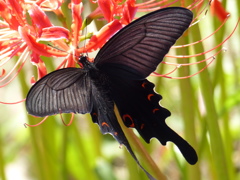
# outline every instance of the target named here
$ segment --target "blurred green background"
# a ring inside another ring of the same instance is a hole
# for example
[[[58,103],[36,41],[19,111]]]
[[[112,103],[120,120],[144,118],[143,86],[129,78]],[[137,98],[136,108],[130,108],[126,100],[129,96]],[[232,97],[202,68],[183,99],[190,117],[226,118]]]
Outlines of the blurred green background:
[[[193,180],[240,180],[240,48],[240,29],[239,26],[232,36],[221,48],[225,47],[227,50],[217,55],[215,60],[207,69],[193,77],[181,80],[158,77],[148,78],[156,84],[156,91],[163,96],[162,105],[171,111],[172,115],[167,120],[168,125],[186,139],[197,151],[199,158],[198,164],[192,166],[187,164],[173,144],[169,142],[166,147],[161,145],[156,139],[152,139],[151,144],[147,144],[139,137],[141,141],[163,174],[172,180]],[[76,115],[73,124],[67,127],[63,125],[59,115],[50,117],[41,126],[24,128],[23,123],[36,124],[43,118],[35,118],[27,115],[24,103],[13,105],[0,105],[0,180],[6,180],[124,180],[144,180],[148,178],[124,148],[119,148],[119,144],[109,135],[102,135],[97,125],[93,124],[89,115]],[[197,54],[211,49],[219,44],[230,35],[237,23],[239,16],[240,3],[236,0],[223,1],[224,8],[231,13],[231,17],[221,29],[207,40],[199,43],[188,48],[172,49],[169,54],[181,55],[185,54],[189,55]],[[28,63],[16,79],[9,85],[0,89],[0,100],[4,102],[14,102],[25,98],[30,87],[30,77],[36,73],[36,68]],[[216,30],[222,23],[208,12],[205,18],[191,28],[186,35],[179,39],[178,44],[186,44],[202,39]],[[185,67],[181,67],[169,76],[180,77],[196,73],[207,64],[202,63]],[[188,59],[180,59],[166,58],[165,61],[170,62],[184,63],[195,62],[211,57],[217,51],[211,51],[210,53]],[[166,73],[174,69],[170,66],[162,63],[157,71],[162,74]],[[140,162],[151,172],[151,167],[139,157]],[[66,121],[70,119],[70,115],[63,115]],[[84,8],[93,8],[87,3]],[[139,150],[135,149],[137,156]]]

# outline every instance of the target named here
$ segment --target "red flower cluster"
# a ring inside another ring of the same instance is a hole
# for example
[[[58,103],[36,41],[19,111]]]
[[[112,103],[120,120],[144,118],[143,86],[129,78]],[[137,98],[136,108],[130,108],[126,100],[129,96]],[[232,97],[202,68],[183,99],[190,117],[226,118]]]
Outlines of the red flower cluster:
[[[123,3],[120,1],[112,0],[98,0],[99,7],[87,17],[89,22],[93,19],[103,17],[108,21],[108,24],[90,38],[89,42],[82,48],[78,48],[78,44],[80,41],[82,28],[87,25],[82,24],[82,16],[83,6],[81,0],[72,0],[70,6],[72,14],[72,25],[70,29],[65,28],[67,27],[54,26],[44,11],[49,11],[53,12],[58,16],[65,17],[60,8],[63,2],[62,0],[54,1],[36,1],[35,3],[22,0],[0,0],[0,15],[4,21],[0,21],[1,32],[0,45],[1,59],[2,63],[0,65],[2,69],[1,80],[2,82],[8,78],[13,72],[13,69],[6,73],[6,70],[2,67],[15,56],[20,56],[17,64],[21,64],[15,76],[19,73],[30,54],[30,61],[37,66],[38,72],[38,78],[40,78],[47,74],[45,65],[39,56],[56,57],[65,57],[65,59],[58,68],[74,66],[76,65],[75,56],[85,52],[94,51],[102,47],[107,40],[115,33],[125,25],[131,22],[135,15],[137,8],[134,0],[129,0]],[[59,49],[50,46],[42,42],[50,42]],[[118,15],[122,18],[119,20],[114,17]],[[2,87],[8,84],[10,82],[6,82]]]

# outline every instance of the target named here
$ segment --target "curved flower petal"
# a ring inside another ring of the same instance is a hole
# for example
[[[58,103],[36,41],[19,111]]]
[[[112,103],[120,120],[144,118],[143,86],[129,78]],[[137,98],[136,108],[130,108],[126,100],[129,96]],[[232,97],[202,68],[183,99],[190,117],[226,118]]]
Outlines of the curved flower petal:
[[[73,21],[72,19],[72,24],[71,28],[73,33],[72,37],[73,41],[72,43],[74,47],[77,47],[78,41],[79,43],[80,34],[82,23],[82,18],[81,16],[83,8],[82,2],[76,0],[72,2],[72,8],[71,6],[72,11],[72,15]]]
[[[24,26],[22,25],[26,24],[25,12],[24,11],[19,3],[22,1],[10,0],[6,2],[5,2],[1,0],[0,3],[0,14],[2,18],[6,21],[11,29],[16,30],[18,29],[18,26]]]
[[[31,16],[33,22],[37,27],[38,28],[40,29],[48,27],[53,26],[48,17],[44,12],[44,11],[40,9],[40,7],[34,4],[33,4],[30,10],[28,11],[30,16]]]
[[[130,23],[133,19],[134,18],[137,11],[138,7],[135,6],[135,0],[129,0],[124,4],[123,11],[121,21],[121,23],[126,25]]]
[[[69,30],[65,28],[56,26],[52,26],[52,27],[43,28],[42,31],[41,37],[36,40],[39,41],[49,41],[63,39],[68,39],[69,37]]]
[[[62,4],[64,1],[65,0],[39,0],[35,3],[44,9],[45,10],[55,10],[59,8]]]
[[[105,19],[109,22],[113,21],[113,16],[115,7],[114,7],[115,5],[113,1],[111,0],[98,0],[98,3],[101,10]]]
[[[39,79],[41,78],[47,74],[47,70],[45,64],[40,58],[39,54],[33,53],[32,52],[31,58],[31,62],[35,65],[37,66],[38,74],[38,79]]]
[[[77,50],[80,53],[87,52],[91,52],[98,49],[102,47],[108,39],[120,29],[122,28],[122,25],[119,20],[115,20],[110,23],[109,23],[102,28],[101,29],[97,34],[92,36],[88,43],[87,42],[86,47],[83,47]]]
[[[57,50],[50,47],[44,44],[41,44],[37,42],[37,39],[30,35],[31,34],[27,31],[29,30],[28,26],[23,26],[25,27],[19,27],[19,33],[22,38],[31,50],[36,53],[40,55],[46,56],[49,57],[53,56],[62,57],[67,55],[67,52],[57,51]]]

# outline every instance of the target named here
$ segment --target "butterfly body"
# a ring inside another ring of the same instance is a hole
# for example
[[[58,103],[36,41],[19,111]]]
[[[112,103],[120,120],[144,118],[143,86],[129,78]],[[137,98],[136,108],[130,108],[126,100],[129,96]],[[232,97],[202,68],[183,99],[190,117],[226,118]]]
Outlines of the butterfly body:
[[[47,75],[38,81],[30,90],[26,99],[26,105],[28,113],[33,115],[42,117],[62,113],[90,113],[92,117],[93,122],[98,124],[103,134],[110,133],[120,144],[124,144],[130,153],[142,169],[143,169],[150,179],[154,179],[140,164],[132,150],[116,118],[114,111],[114,102],[119,111],[125,126],[136,129],[146,142],[149,143],[151,138],[156,137],[164,146],[167,141],[171,141],[178,146],[183,155],[190,164],[195,164],[197,161],[197,156],[195,151],[189,144],[170,128],[166,124],[165,119],[171,114],[168,110],[159,105],[159,101],[163,98],[154,91],[154,85],[145,78],[152,73],[156,68],[170,48],[188,27],[192,20],[192,12],[183,8],[173,7],[175,8],[167,8],[156,11],[138,19],[125,27],[113,36],[100,50],[93,62],[89,62],[86,56],[80,57],[81,68],[66,68],[55,71]]]

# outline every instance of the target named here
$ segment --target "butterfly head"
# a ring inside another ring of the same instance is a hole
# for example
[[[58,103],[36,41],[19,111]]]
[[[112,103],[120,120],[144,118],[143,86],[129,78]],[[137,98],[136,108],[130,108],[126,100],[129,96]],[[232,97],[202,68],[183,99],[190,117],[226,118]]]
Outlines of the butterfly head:
[[[81,55],[79,58],[79,65],[84,69],[91,69],[95,67],[93,63],[89,61],[88,56]]]

